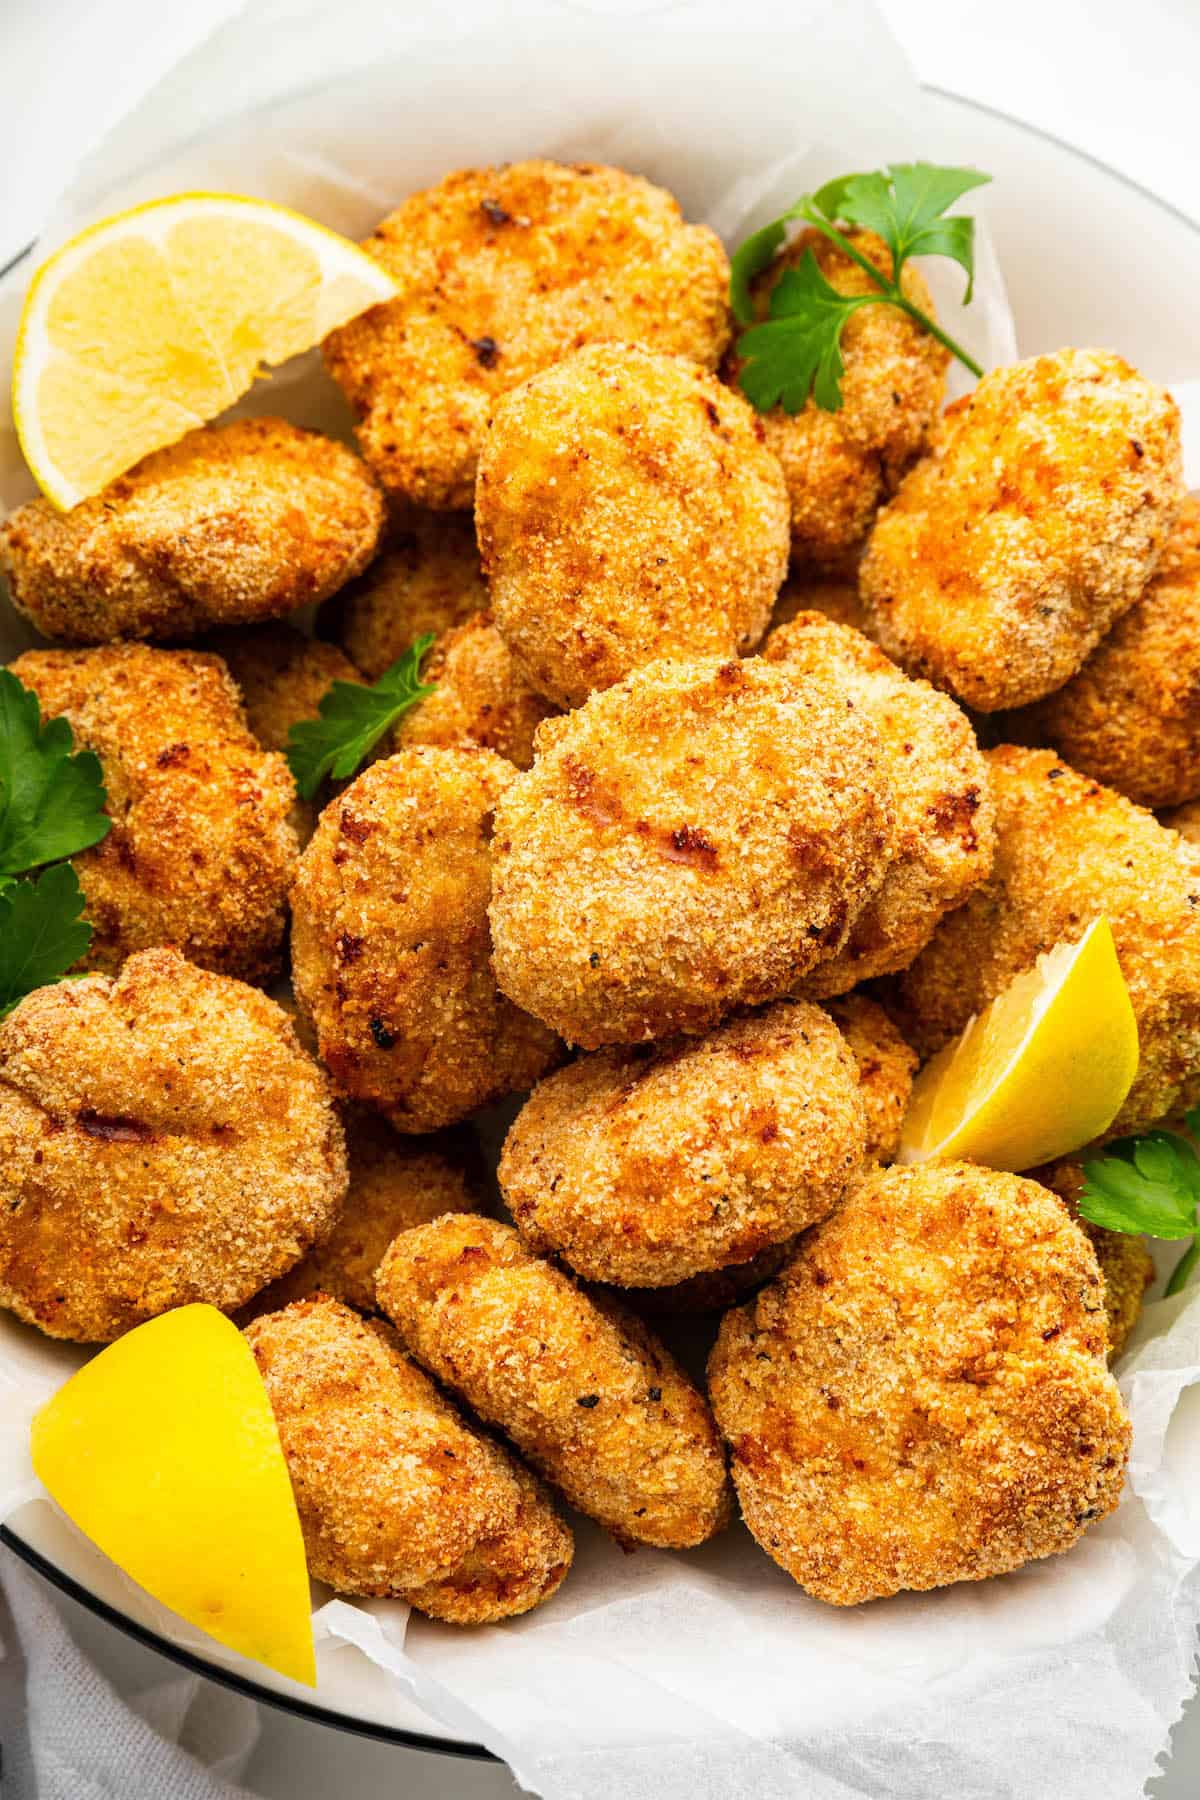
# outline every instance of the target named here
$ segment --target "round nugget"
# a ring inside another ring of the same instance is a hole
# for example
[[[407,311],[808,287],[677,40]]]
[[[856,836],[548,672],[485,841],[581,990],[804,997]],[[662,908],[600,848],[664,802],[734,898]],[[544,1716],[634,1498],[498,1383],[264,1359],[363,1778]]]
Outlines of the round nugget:
[[[434,684],[434,691],[404,716],[391,737],[395,751],[418,744],[449,746],[477,745],[493,751],[520,768],[528,768],[533,762],[535,732],[554,709],[530,687],[500,634],[487,614],[478,614],[441,635],[421,667],[421,681]]]
[[[894,845],[893,798],[879,736],[863,712],[781,664],[708,660],[654,664],[588,701],[579,711],[540,728],[534,768],[516,777],[497,808],[491,917],[496,981],[511,999],[584,1048],[707,1030],[736,1006],[772,1000],[792,991],[817,963],[842,949],[857,914],[883,880]]]
[[[915,468],[877,520],[860,569],[860,586],[878,643],[905,666],[983,712],[1022,706],[1065,684],[1145,587],[1175,522],[1182,496],[1179,412],[1171,396],[1110,352],[1068,349],[993,371],[944,414],[929,456]]]
[[[636,668],[665,656],[734,655],[750,651],[763,635],[787,567],[787,499],[778,465],[761,443],[761,428],[747,403],[693,363],[628,346],[605,344],[579,350],[499,401],[480,457],[475,517],[495,622],[533,686],[561,707],[572,707]]]
[[[1194,799],[1200,788],[1200,493],[1188,496],[1154,573],[1138,601],[1125,613],[1069,682],[1013,720],[1014,735],[1052,745],[1071,765],[1147,807],[1167,807]]]
[[[718,238],[705,227],[684,224],[675,198],[644,180],[604,166],[531,160],[497,168],[461,171],[406,200],[363,245],[397,282],[397,297],[360,315],[325,341],[327,363],[356,411],[362,451],[388,492],[436,509],[471,506],[476,466],[491,409],[498,397],[582,345],[604,339],[640,344],[715,368],[728,339],[728,263]]]
[[[285,753],[293,725],[318,718],[320,704],[334,681],[361,682],[359,670],[334,645],[318,641],[289,625],[272,624],[215,633],[205,639],[201,648],[222,657],[239,692],[250,731],[264,748]]]
[[[845,364],[840,410],[826,412],[811,397],[796,415],[776,406],[761,416],[767,443],[782,464],[790,500],[792,553],[797,563],[834,564],[864,541],[879,505],[893,492],[909,465],[924,451],[944,398],[948,352],[923,328],[892,306],[867,306],[850,316],[840,339]],[[752,286],[758,316],[765,318],[770,296],[779,279],[811,253],[824,279],[841,294],[876,292],[871,276],[818,230],[805,230],[780,253]],[[868,231],[851,231],[846,239],[890,280],[892,259],[882,240]],[[933,318],[933,301],[918,269],[911,262],[902,270],[901,286],[907,298]],[[733,356],[727,374],[736,381],[740,364]]]
[[[1137,1023],[1140,1059],[1133,1085],[1108,1135],[1129,1135],[1200,1101],[1200,859],[1195,848],[1131,802],[1068,768],[1051,752],[1003,745],[987,754],[997,812],[997,847],[992,875],[959,909],[945,918],[928,946],[897,982],[903,1019],[917,1051],[927,1057],[953,1037],[1018,975],[1061,941],[1076,941],[1095,918],[1108,917]]]
[[[899,1148],[902,1124],[909,1105],[919,1058],[881,1006],[863,994],[852,993],[826,1003],[826,1009],[844,1038],[855,1062],[866,1118],[866,1159],[886,1164],[893,1160]]]
[[[367,1321],[323,1295],[255,1320],[245,1330],[271,1401],[299,1513],[310,1575],[346,1594],[400,1598],[432,1616],[458,1623],[481,1623],[528,1611],[559,1586],[572,1561],[573,1539],[543,1490],[513,1458],[470,1426],[404,1354],[393,1331],[381,1322]]]
[[[326,809],[299,863],[293,891],[292,960],[295,997],[317,1031],[320,1055],[342,1094],[378,1109],[402,1132],[421,1133],[456,1122],[490,1101],[531,1087],[557,1058],[553,1034],[498,993],[491,970],[487,910],[491,881],[491,836],[494,809],[517,772],[489,751],[416,748],[372,765]]]
[[[1145,1294],[1154,1279],[1154,1264],[1144,1239],[1138,1235],[1109,1230],[1079,1217],[1078,1203],[1086,1181],[1082,1161],[1065,1159],[1029,1172],[1029,1177],[1053,1192],[1062,1200],[1091,1243],[1102,1275],[1110,1365],[1122,1353],[1141,1313]]]
[[[347,1179],[342,1132],[325,1077],[303,1050],[284,1011],[256,989],[197,968],[163,948],[131,956],[116,979],[97,974],[36,990],[0,1023],[0,1303],[53,1337],[103,1342],[174,1306],[202,1300],[231,1313],[291,1266],[331,1228],[345,1196]]]
[[[377,1274],[377,1295],[412,1355],[486,1420],[502,1428],[541,1473],[562,1491],[572,1505],[596,1519],[621,1541],[684,1548],[704,1542],[728,1519],[729,1493],[721,1445],[707,1404],[664,1349],[635,1318],[605,1299],[588,1297],[565,1275],[527,1250],[514,1229],[479,1217],[449,1215],[397,1237]]]
[[[806,612],[771,634],[763,653],[768,661],[789,664],[802,678],[824,682],[865,713],[878,732],[889,764],[896,801],[897,840],[894,858],[877,893],[858,913],[845,948],[806,978],[805,991],[819,998],[845,992],[860,982],[907,967],[931,937],[942,917],[961,903],[991,870],[995,831],[987,768],[969,721],[954,702],[922,681],[912,681],[862,634],[817,612]]]
[[[535,1250],[560,1254],[584,1278],[625,1286],[662,1287],[744,1262],[819,1220],[835,1206],[865,1156],[866,1122],[855,1060],[830,1016],[812,1003],[782,1001],[763,1012],[727,1024],[701,1040],[669,1040],[650,1046],[604,1050],[579,1059],[537,1086],[509,1131],[498,1170],[502,1195],[523,1235]]]
[[[102,644],[114,638],[188,638],[215,626],[276,619],[328,596],[368,566],[383,527],[383,499],[361,461],[347,447],[281,420],[260,418],[196,429],[165,449],[155,451],[96,495],[63,514],[41,499],[14,512],[0,530],[0,565],[15,605],[47,638]]]
[[[488,595],[479,558],[473,515],[412,512],[390,530],[385,551],[361,579],[340,592],[321,615],[321,629],[333,637],[368,681],[377,680],[422,635],[438,636],[488,608]]]
[[[710,1360],[710,1394],[732,1454],[732,1470],[747,1525],[765,1551],[813,1596],[837,1605],[988,1577],[1071,1547],[1089,1522],[1114,1510],[1120,1497],[1130,1438],[1129,1421],[1107,1366],[1102,1284],[1092,1247],[1055,1197],[1031,1181],[965,1163],[881,1170],[857,1187],[838,1211],[807,1235],[783,1274],[752,1303],[727,1315]]]
[[[101,842],[72,858],[93,932],[86,965],[115,971],[129,954],[157,945],[173,944],[200,966],[247,980],[267,982],[278,972],[286,920],[285,903],[299,848],[294,822],[296,788],[284,757],[261,749],[246,725],[238,693],[223,663],[216,656],[129,644],[89,650],[28,652],[11,665],[12,673],[37,694],[44,716],[66,716],[77,748],[92,750],[100,759],[112,828]]]

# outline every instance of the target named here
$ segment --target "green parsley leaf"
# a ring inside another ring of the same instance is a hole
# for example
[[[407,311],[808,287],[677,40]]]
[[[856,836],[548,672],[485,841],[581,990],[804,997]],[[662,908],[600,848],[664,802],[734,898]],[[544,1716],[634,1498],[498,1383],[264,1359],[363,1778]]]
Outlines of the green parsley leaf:
[[[84,898],[76,873],[69,863],[58,863],[38,876],[9,883],[0,894],[0,1018],[30,992],[61,979],[86,952],[92,936],[91,926],[82,918]]]
[[[8,670],[0,670],[0,876],[11,877],[69,856],[98,842],[110,831],[100,761],[91,751],[74,752],[70,723],[60,716],[42,724],[38,698]]]
[[[354,775],[374,747],[411,707],[434,691],[433,684],[423,684],[419,677],[421,662],[434,640],[432,633],[419,637],[402,656],[372,685],[335,681],[320,703],[318,718],[293,725],[288,740],[287,757],[301,797],[311,799],[327,776],[339,780]]]
[[[843,366],[840,343],[845,322],[864,304],[892,304],[932,334],[977,376],[983,372],[973,358],[904,293],[901,280],[904,263],[913,255],[945,255],[961,265],[968,279],[964,305],[973,297],[974,223],[970,218],[942,216],[965,193],[991,179],[975,170],[920,163],[889,165],[886,170],[842,176],[798,200],[788,211],[747,238],[731,259],[730,301],[736,320],[746,328],[735,347],[743,365],[739,378],[743,390],[759,411],[781,403],[789,414],[799,411],[811,395],[821,409],[835,411],[840,407]],[[869,275],[875,291],[862,295],[840,295],[815,269],[806,274],[807,255],[797,270],[785,272],[772,291],[767,321],[758,323],[750,286],[783,245],[789,223],[799,218],[816,227]],[[838,230],[838,221],[874,231],[890,248],[893,266],[889,279]],[[781,306],[775,300],[786,283],[788,291]]]

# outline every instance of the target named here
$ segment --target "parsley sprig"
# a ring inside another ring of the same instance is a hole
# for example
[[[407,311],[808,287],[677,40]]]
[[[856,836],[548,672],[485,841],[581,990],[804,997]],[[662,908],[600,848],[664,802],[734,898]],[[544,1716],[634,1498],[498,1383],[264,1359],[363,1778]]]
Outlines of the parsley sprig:
[[[0,1018],[35,988],[60,980],[87,950],[93,932],[83,917],[84,897],[74,870],[64,859],[99,842],[111,828],[100,762],[91,751],[74,752],[70,724],[60,716],[43,723],[37,697],[8,670],[0,670]]]
[[[735,348],[743,363],[738,382],[760,412],[781,404],[790,415],[802,410],[811,393],[819,408],[836,412],[842,405],[842,333],[849,319],[863,307],[884,304],[899,308],[943,345],[977,377],[983,372],[971,355],[905,294],[900,283],[905,262],[914,255],[943,255],[959,263],[969,278],[963,304],[972,298],[974,271],[974,219],[944,214],[965,193],[990,181],[990,176],[971,169],[902,162],[883,171],[845,175],[800,198],[784,214],[746,239],[732,259],[730,297],[735,319],[745,327]],[[843,295],[824,278],[810,247],[796,267],[785,269],[771,291],[766,321],[757,322],[750,284],[770,263],[797,219],[816,228],[869,275],[874,292]],[[892,261],[891,277],[886,276],[838,229],[838,222],[874,231],[887,245]]]
[[[417,638],[407,651],[372,685],[335,681],[320,702],[319,718],[295,724],[288,735],[287,758],[301,797],[311,800],[326,777],[343,780],[354,775],[376,744],[411,707],[434,691],[433,685],[420,682],[420,666],[435,638],[430,633]]]
[[[1181,1292],[1200,1259],[1200,1157],[1191,1141],[1175,1132],[1155,1130],[1136,1137],[1116,1141],[1107,1147],[1107,1155],[1084,1163],[1085,1184],[1077,1205],[1080,1215],[1089,1222],[1115,1231],[1174,1240],[1193,1240],[1174,1270],[1165,1289],[1167,1296]],[[1200,1106],[1184,1115],[1188,1133],[1200,1137]]]

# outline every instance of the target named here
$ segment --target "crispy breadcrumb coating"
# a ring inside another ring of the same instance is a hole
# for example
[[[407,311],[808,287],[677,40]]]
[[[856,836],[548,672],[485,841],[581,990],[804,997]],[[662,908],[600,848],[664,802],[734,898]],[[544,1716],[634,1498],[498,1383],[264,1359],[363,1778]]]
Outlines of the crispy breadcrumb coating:
[[[347,1180],[342,1131],[324,1074],[301,1048],[285,1012],[255,988],[195,968],[171,949],[131,955],[117,978],[95,975],[38,989],[0,1023],[0,1303],[51,1336],[102,1342],[173,1306],[202,1300],[231,1313],[298,1260],[332,1226],[345,1195]]]
[[[790,623],[799,613],[817,612],[840,624],[851,627],[865,635],[870,636],[869,620],[858,592],[856,566],[850,569],[824,575],[808,570],[793,570],[781,589],[771,619],[771,635],[781,626]]]
[[[561,707],[578,706],[589,693],[662,656],[738,655],[754,648],[767,627],[788,560],[788,501],[778,463],[762,443],[762,427],[748,403],[694,363],[633,347],[606,343],[570,355],[498,401],[480,455],[476,508],[479,543],[496,623],[533,686]]]
[[[216,656],[127,644],[89,650],[29,651],[9,667],[37,695],[44,715],[68,718],[77,748],[93,750],[100,759],[112,828],[104,840],[73,858],[94,932],[86,964],[113,971],[134,951],[172,943],[200,966],[251,981],[267,982],[278,972],[286,919],[285,903],[299,848],[293,817],[297,791],[284,757],[261,749],[247,728],[238,693],[223,663]]]
[[[1134,1133],[1200,1100],[1200,858],[1194,848],[1124,798],[1071,770],[1051,752],[1003,745],[987,754],[997,812],[997,850],[992,876],[959,909],[944,920],[928,947],[898,982],[903,1018],[916,1049],[927,1056],[955,1035],[1021,972],[1061,941],[1076,941],[1096,917],[1108,917],[1137,1022],[1141,1058],[1135,1082],[1108,1135]]]
[[[484,1623],[528,1611],[555,1591],[571,1565],[572,1536],[540,1485],[508,1453],[470,1426],[403,1352],[394,1332],[380,1321],[364,1321],[324,1294],[255,1320],[245,1330],[271,1401],[301,1521],[309,1573],[341,1593],[402,1599],[433,1617],[463,1624]]]
[[[177,443],[153,453],[92,498],[61,514],[43,499],[15,511],[0,529],[0,570],[7,578],[13,603],[48,638],[100,644],[115,638],[190,638],[212,627],[274,619],[326,598],[368,565],[377,547],[384,520],[383,499],[363,464],[350,449],[279,419],[259,418],[192,430]]]
[[[344,589],[322,613],[320,629],[335,639],[368,681],[375,681],[423,634],[440,635],[488,608],[488,596],[479,557],[473,515],[412,512],[391,529],[384,552],[361,579]]]
[[[533,764],[535,730],[555,710],[531,688],[488,614],[478,614],[440,635],[421,667],[421,681],[435,684],[435,690],[403,717],[392,736],[393,751],[419,744],[450,746],[476,745],[495,752],[522,769]]]
[[[529,160],[501,167],[461,171],[404,201],[363,244],[399,285],[397,297],[362,314],[325,340],[326,361],[357,414],[362,451],[389,493],[436,509],[471,506],[477,461],[492,406],[497,398],[583,344],[609,339],[682,355],[715,369],[728,340],[728,263],[718,238],[707,227],[686,224],[672,195],[640,178],[600,165]]]
[[[200,647],[222,657],[239,692],[251,733],[267,749],[285,753],[293,725],[318,718],[320,703],[334,681],[359,682],[363,678],[348,658],[332,644],[321,642],[286,624],[270,624],[242,629],[233,629],[209,635]]]
[[[781,664],[706,660],[652,664],[540,730],[534,768],[517,776],[497,807],[491,920],[497,983],[508,996],[573,1042],[589,1047],[707,1030],[735,1007],[779,998],[844,945],[855,916],[882,882],[894,844],[893,798],[880,738],[864,713],[847,709],[841,697]]]
[[[888,761],[896,802],[897,843],[894,858],[877,893],[857,915],[846,948],[807,977],[804,990],[819,998],[847,991],[862,981],[907,967],[931,937],[940,920],[988,876],[994,852],[994,814],[986,765],[969,722],[957,705],[922,681],[910,680],[886,655],[851,627],[837,624],[819,612],[806,612],[773,633],[764,649],[765,660],[791,665],[799,676],[828,684],[865,713],[878,732]]]
[[[585,1055],[539,1084],[510,1129],[499,1165],[500,1190],[517,1226],[535,1251],[560,1254],[583,1278],[625,1286],[662,1287],[746,1261],[824,1217],[836,1204],[865,1156],[866,1122],[855,1059],[828,1014],[812,1003],[781,1001],[764,1011],[729,1023],[702,1039],[679,1039]]]
[[[366,1314],[376,1310],[375,1272],[392,1239],[403,1231],[448,1212],[468,1212],[482,1209],[470,1182],[464,1160],[446,1134],[419,1139],[398,1135],[383,1119],[360,1108],[346,1108],[343,1117],[349,1173],[347,1197],[330,1235],[252,1302],[254,1316],[324,1293]]]
[[[993,371],[944,414],[929,456],[914,469],[876,522],[860,570],[860,586],[878,643],[913,673],[925,676],[981,712],[1017,707],[1038,699],[1068,681],[1115,622],[1138,599],[1167,541],[1183,498],[1179,413],[1171,396],[1108,351],[1068,349]]]
[[[1107,1366],[1102,1284],[1092,1247],[1055,1197],[1032,1181],[963,1163],[881,1170],[857,1187],[839,1210],[806,1236],[782,1275],[752,1303],[727,1315],[710,1360],[710,1393],[732,1453],[732,1469],[746,1523],[765,1551],[814,1597],[838,1605],[995,1575],[1070,1547],[1090,1522],[1114,1510],[1120,1496],[1129,1443],[1129,1420]]]
[[[864,994],[854,993],[826,1002],[826,1009],[844,1038],[855,1061],[866,1118],[867,1135],[865,1153],[868,1160],[886,1164],[893,1160],[899,1148],[902,1123],[908,1108],[919,1059],[883,1008]]]
[[[725,1524],[730,1508],[722,1448],[707,1404],[666,1351],[634,1317],[606,1299],[587,1296],[569,1277],[528,1251],[513,1228],[480,1217],[449,1215],[397,1237],[377,1274],[377,1295],[412,1355],[486,1420],[501,1427],[539,1471],[578,1509],[596,1519],[621,1541],[682,1548],[702,1543]]]
[[[926,331],[893,306],[862,307],[846,323],[840,341],[845,364],[840,410],[826,412],[811,397],[800,412],[790,416],[780,405],[761,415],[767,444],[783,466],[790,500],[792,555],[799,564],[834,565],[864,541],[879,505],[893,492],[909,465],[924,451],[944,398],[948,352]],[[813,228],[798,235],[754,282],[752,292],[759,317],[766,317],[770,294],[784,272],[796,268],[810,251],[824,279],[841,294],[861,294],[876,291],[866,272],[820,232]],[[883,241],[868,231],[850,231],[846,239],[888,278],[892,259]],[[907,298],[935,318],[932,299],[920,271],[911,262],[902,270],[901,287]],[[731,353],[725,373],[735,383],[741,363]]]
[[[499,994],[490,966],[487,909],[491,880],[493,812],[516,771],[491,751],[416,748],[374,764],[327,807],[299,863],[293,890],[292,969],[296,999],[317,1030],[321,1057],[342,1094],[382,1111],[399,1131],[419,1134],[457,1121],[491,1100],[530,1087],[557,1059],[553,1034]]]
[[[1082,1161],[1070,1158],[1030,1171],[1029,1177],[1057,1195],[1088,1237],[1095,1252],[1102,1277],[1108,1341],[1108,1359],[1111,1364],[1121,1355],[1141,1313],[1145,1294],[1154,1279],[1154,1264],[1143,1237],[1109,1230],[1078,1217],[1078,1203],[1086,1180]]]
[[[1070,682],[1012,720],[1012,733],[1025,741],[1050,744],[1074,767],[1148,807],[1166,807],[1191,800],[1200,793],[1200,493],[1188,496],[1150,581],[1137,602],[1117,622]]]

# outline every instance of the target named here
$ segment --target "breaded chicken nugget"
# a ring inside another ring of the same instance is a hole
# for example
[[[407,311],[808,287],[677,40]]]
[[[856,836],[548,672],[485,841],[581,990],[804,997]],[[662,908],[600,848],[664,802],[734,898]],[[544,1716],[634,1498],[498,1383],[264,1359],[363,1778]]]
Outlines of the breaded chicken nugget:
[[[798,563],[834,564],[864,541],[879,505],[893,492],[909,465],[923,452],[944,398],[948,353],[929,333],[892,306],[867,306],[854,313],[842,332],[841,347],[845,362],[840,410],[825,411],[812,399],[794,416],[777,406],[762,416],[767,444],[783,466],[790,500],[792,553]],[[825,280],[841,294],[861,294],[876,291],[866,272],[818,230],[805,230],[780,253],[753,285],[758,314],[765,318],[771,291],[785,271],[796,268],[810,250]],[[847,240],[890,279],[892,258],[882,240],[868,231],[847,232]],[[901,285],[907,297],[930,316],[935,316],[931,296],[919,271],[911,262],[902,270]],[[740,364],[731,356],[727,377],[735,381]]]
[[[1032,1182],[965,1163],[881,1170],[857,1187],[838,1211],[805,1237],[783,1274],[752,1303],[726,1316],[709,1364],[710,1394],[732,1454],[732,1470],[747,1525],[766,1552],[814,1597],[838,1605],[995,1575],[1071,1547],[1089,1522],[1114,1510],[1120,1496],[1131,1433],[1119,1393],[1107,1367],[1101,1278],[1091,1246],[1056,1198]]]
[[[173,943],[199,966],[252,981],[269,981],[278,970],[286,919],[285,903],[299,848],[293,817],[297,791],[283,756],[262,750],[247,728],[238,693],[219,657],[129,644],[88,650],[28,652],[11,665],[14,674],[37,694],[44,716],[66,715],[77,747],[94,751],[101,762],[112,829],[103,841],[73,858],[94,933],[86,961],[88,966],[115,971],[129,954],[152,946]]]
[[[335,639],[368,681],[375,681],[423,634],[438,636],[488,608],[488,596],[479,557],[473,515],[412,512],[390,530],[384,552],[361,579],[340,592],[321,614],[320,629]]]
[[[215,626],[276,619],[330,595],[367,566],[375,552],[383,525],[383,499],[362,462],[342,445],[278,419],[261,418],[198,428],[167,448],[154,452],[95,496],[62,515],[43,499],[21,508],[0,528],[0,564],[16,606],[46,637],[99,644],[115,638],[188,638]]]
[[[505,642],[487,614],[478,614],[441,635],[421,667],[421,681],[435,685],[435,690],[402,718],[392,737],[393,751],[419,744],[450,746],[476,745],[495,752],[522,769],[533,764],[535,730],[555,710],[528,684]]]
[[[250,731],[265,749],[285,752],[293,725],[317,718],[321,701],[334,681],[361,682],[360,672],[335,645],[318,641],[289,625],[271,624],[210,634],[200,647],[223,658],[240,695]]]
[[[780,590],[771,619],[771,632],[792,621],[799,613],[816,612],[869,636],[869,621],[858,592],[856,565],[851,569],[825,575],[808,570],[793,571]]]
[[[492,405],[498,397],[583,344],[603,340],[637,343],[715,368],[728,339],[728,264],[719,240],[708,228],[685,224],[673,196],[640,178],[604,166],[531,160],[498,168],[462,171],[407,199],[363,245],[398,283],[398,295],[334,332],[324,345],[328,366],[357,413],[362,451],[389,493],[438,509],[472,505],[476,463]]]
[[[1091,1242],[1102,1275],[1110,1365],[1121,1354],[1141,1314],[1145,1294],[1154,1279],[1154,1264],[1142,1236],[1112,1231],[1078,1217],[1078,1204],[1085,1182],[1083,1163],[1075,1159],[1064,1159],[1031,1171],[1028,1177],[1058,1195]]]
[[[325,1293],[366,1314],[376,1310],[375,1272],[392,1239],[401,1232],[448,1212],[480,1211],[463,1159],[447,1135],[416,1140],[398,1135],[383,1119],[360,1108],[347,1108],[343,1116],[349,1172],[347,1197],[331,1233],[251,1304],[254,1316],[276,1311],[298,1300]]]
[[[1110,352],[1068,349],[993,371],[945,413],[930,455],[913,470],[876,522],[860,570],[860,586],[878,643],[913,673],[925,676],[983,713],[1034,702],[1067,681],[1144,589],[1174,524],[1183,495],[1178,410],[1170,396]]]
[[[706,1403],[665,1350],[634,1317],[606,1299],[588,1297],[565,1275],[530,1252],[512,1228],[480,1217],[449,1215],[397,1237],[377,1274],[377,1297],[412,1355],[486,1420],[500,1427],[575,1507],[596,1519],[621,1541],[682,1548],[700,1544],[725,1524],[730,1506],[720,1440]]]
[[[911,680],[859,632],[809,611],[772,633],[763,653],[767,661],[788,664],[803,678],[824,682],[865,713],[878,732],[887,758],[896,799],[897,840],[894,858],[877,893],[857,915],[846,948],[806,978],[805,991],[820,998],[846,991],[861,981],[907,967],[929,940],[940,920],[988,876],[994,852],[994,813],[986,765],[969,722],[954,702],[922,681]]]
[[[1168,828],[1177,832],[1191,843],[1200,844],[1200,799],[1165,812],[1161,816],[1161,823]]]
[[[328,1296],[319,1296],[255,1320],[245,1331],[270,1397],[299,1512],[309,1572],[342,1593],[399,1598],[434,1617],[457,1623],[482,1623],[524,1612],[550,1596],[572,1563],[573,1539],[540,1485],[511,1456],[470,1426],[404,1354],[393,1331],[381,1322],[363,1320]]]
[[[575,706],[636,668],[664,656],[732,655],[753,649],[766,629],[788,560],[787,496],[778,463],[762,442],[762,428],[748,403],[691,362],[630,346],[603,344],[570,355],[498,401],[480,455],[475,516],[495,621],[533,686],[561,707]]]
[[[919,1059],[883,1008],[864,994],[854,993],[826,1002],[826,1009],[844,1038],[855,1062],[866,1116],[866,1159],[884,1164],[892,1162],[899,1148],[902,1124],[909,1105]]]
[[[1176,1110],[1200,1102],[1200,860],[1194,848],[1131,802],[1068,768],[1049,752],[1004,745],[988,753],[997,812],[997,848],[992,877],[959,909],[945,918],[930,944],[897,984],[908,1034],[923,1056],[941,1047],[1041,954],[1062,941],[1076,941],[1095,917],[1108,917],[1137,1022],[1140,1051],[1139,1073],[1108,1135],[1135,1133]]]
[[[1190,800],[1200,793],[1200,493],[1188,497],[1152,577],[1136,604],[1125,613],[1069,683],[1011,720],[1013,733],[1022,740],[1052,745],[1071,765],[1147,807],[1166,807]]]
[[[513,1001],[583,1047],[705,1031],[738,1005],[773,1000],[794,989],[818,962],[840,951],[857,914],[883,881],[894,846],[893,794],[879,735],[863,713],[783,664],[705,660],[653,664],[539,731],[535,767],[517,776],[497,807],[491,920],[497,983]]]
[[[604,1050],[579,1059],[537,1086],[509,1131],[498,1170],[502,1195],[524,1237],[536,1251],[560,1254],[584,1278],[626,1286],[661,1287],[745,1261],[821,1219],[835,1206],[865,1156],[866,1122],[855,1060],[830,1016],[811,1003],[782,1001],[760,1013],[727,1024],[702,1039],[673,1039],[650,1046]]]
[[[552,1033],[499,994],[490,966],[487,908],[491,882],[491,835],[494,810],[516,771],[489,751],[417,748],[374,764],[328,807],[300,860],[292,895],[292,972],[297,1001],[317,1030],[320,1054],[342,1094],[378,1109],[402,1132],[421,1133],[456,1122],[487,1102],[529,1087],[555,1062],[559,1049]]]
[[[301,1048],[286,1014],[260,991],[195,968],[172,950],[160,949],[130,956],[116,979],[99,974],[36,990],[0,1023],[0,1303],[52,1336],[102,1342],[173,1306],[202,1300],[231,1312],[297,1261],[332,1226],[345,1195],[347,1180],[342,1131],[324,1075]]]

